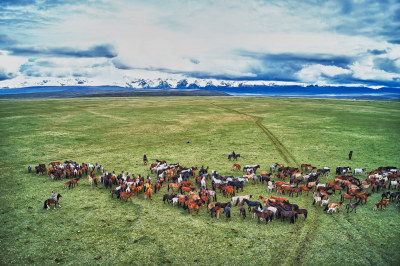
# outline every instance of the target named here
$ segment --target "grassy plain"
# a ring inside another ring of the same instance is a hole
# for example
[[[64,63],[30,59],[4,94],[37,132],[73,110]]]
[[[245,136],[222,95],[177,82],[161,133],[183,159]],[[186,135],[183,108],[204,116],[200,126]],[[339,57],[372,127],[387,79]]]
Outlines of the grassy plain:
[[[148,167],[142,165],[142,154],[147,154],[150,162],[160,159],[190,167],[208,166],[223,174],[239,174],[231,171],[232,163],[227,160],[227,154],[234,151],[245,156],[239,159],[240,164],[260,164],[262,170],[267,170],[270,164],[277,162],[292,166],[307,162],[319,167],[328,166],[333,169],[337,166],[366,167],[368,171],[383,166],[400,164],[400,102],[305,99],[223,97],[219,98],[180,97],[155,98],[93,98],[37,100],[0,100],[0,265],[40,264],[139,264],[270,265],[399,265],[400,254],[397,250],[400,243],[400,210],[392,203],[385,211],[373,212],[373,206],[380,198],[380,194],[375,194],[355,213],[346,214],[343,207],[339,213],[327,215],[320,206],[312,206],[312,194],[293,198],[293,202],[310,211],[306,221],[300,220],[293,225],[286,222],[275,221],[266,225],[250,218],[243,220],[239,216],[238,207],[232,207],[232,220],[210,218],[204,207],[198,215],[162,203],[162,196],[166,191],[166,186],[150,201],[143,200],[143,196],[135,196],[132,202],[121,202],[110,197],[110,192],[102,187],[90,188],[87,181],[82,179],[76,189],[62,189],[63,181],[51,181],[49,177],[27,173],[27,165],[69,160],[102,164],[109,171],[126,171],[147,176]],[[51,190],[62,194],[60,209],[43,210],[43,201],[48,198]],[[270,196],[263,185],[246,184],[243,194]],[[352,162],[347,159],[349,149],[354,151]],[[330,201],[337,202],[341,199],[336,195]],[[219,194],[219,202],[228,201]]]

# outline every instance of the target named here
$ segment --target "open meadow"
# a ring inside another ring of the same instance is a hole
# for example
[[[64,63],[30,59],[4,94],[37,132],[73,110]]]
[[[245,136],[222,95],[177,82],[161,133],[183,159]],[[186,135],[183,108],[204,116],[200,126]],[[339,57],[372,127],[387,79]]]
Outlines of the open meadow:
[[[373,211],[373,207],[381,198],[381,192],[373,194],[355,213],[347,213],[343,205],[338,213],[327,214],[322,206],[312,205],[313,195],[304,194],[289,200],[309,212],[306,221],[301,215],[294,225],[286,221],[274,220],[270,223],[258,223],[248,212],[246,220],[239,216],[239,207],[232,206],[232,218],[227,220],[222,213],[219,219],[211,218],[204,205],[198,214],[168,204],[163,204],[162,197],[167,191],[166,183],[152,200],[144,200],[143,195],[135,195],[131,202],[112,198],[110,191],[102,186],[90,187],[85,175],[74,189],[63,189],[64,180],[52,181],[49,176],[28,173],[27,166],[69,160],[102,165],[106,170],[118,173],[122,171],[148,176],[149,166],[143,166],[142,158],[145,153],[151,163],[158,159],[188,167],[208,167],[223,175],[243,176],[243,172],[232,171],[233,162],[226,158],[233,151],[242,155],[237,161],[241,166],[260,164],[260,171],[269,171],[269,166],[277,162],[286,166],[299,167],[303,162],[321,168],[326,166],[332,169],[328,179],[320,176],[320,183],[334,180],[336,166],[366,167],[368,172],[382,166],[400,166],[400,102],[322,99],[219,97],[151,97],[147,98],[88,98],[70,99],[0,100],[0,265],[39,264],[92,264],[141,265],[145,264],[258,265],[400,265],[400,208],[391,202],[385,211]],[[248,182],[240,195],[268,196],[277,194],[267,192],[265,184]],[[60,201],[62,208],[43,210],[43,202],[50,197],[50,190],[63,195]],[[230,200],[218,192],[218,202]],[[341,197],[337,193],[329,202],[339,202]],[[347,158],[349,150],[354,150],[352,161]],[[358,178],[366,179],[364,174]]]

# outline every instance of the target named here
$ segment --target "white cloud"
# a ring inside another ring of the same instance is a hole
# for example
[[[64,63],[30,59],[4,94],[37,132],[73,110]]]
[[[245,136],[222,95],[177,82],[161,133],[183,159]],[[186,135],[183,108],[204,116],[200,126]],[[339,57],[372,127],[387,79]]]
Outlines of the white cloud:
[[[302,80],[306,82],[315,83],[320,83],[325,81],[324,75],[329,77],[333,77],[339,75],[345,74],[349,74],[353,73],[349,70],[334,66],[329,66],[317,64],[313,64],[313,65],[306,66],[301,70],[297,73],[298,77]]]
[[[353,76],[361,80],[368,80],[373,81],[377,80],[384,81],[392,81],[395,79],[400,79],[400,74],[386,72],[386,71],[374,68],[373,63],[363,62],[355,62],[354,64],[350,66],[350,68],[353,72]]]
[[[132,69],[116,69],[110,60],[96,58],[89,60],[82,58],[50,58],[56,66],[46,66],[33,64],[38,75],[61,76],[70,76],[76,73],[102,79],[121,79],[141,75],[154,76],[156,72],[161,76],[174,74],[183,76],[192,73],[200,73],[237,78],[254,78],[258,75],[252,70],[268,71],[257,58],[241,57],[237,51],[247,51],[259,54],[320,54],[356,58],[356,62],[347,69],[337,66],[311,63],[304,66],[297,74],[300,81],[311,82],[323,81],[329,83],[329,78],[342,74],[354,74],[355,78],[366,80],[373,78],[388,80],[398,76],[374,68],[368,60],[359,60],[369,49],[385,50],[389,53],[379,56],[394,59],[399,53],[400,46],[383,41],[381,36],[375,37],[369,34],[348,34],[352,29],[344,21],[357,27],[358,17],[365,17],[369,9],[378,11],[379,5],[363,6],[357,3],[354,8],[341,6],[334,1],[324,1],[318,7],[309,1],[196,1],[192,0],[184,1],[104,1],[99,2],[74,2],[44,10],[36,6],[29,6],[30,18],[37,16],[37,21],[29,28],[11,25],[3,32],[21,43],[34,46],[87,48],[100,44],[110,44],[114,46],[118,55],[116,59],[123,65]],[[24,64],[30,57],[19,57],[19,61],[14,58],[14,71],[18,71],[20,65]],[[14,7],[16,16],[22,13],[26,7]],[[0,67],[12,68],[5,61],[1,60]],[[363,21],[363,32],[370,28]],[[341,13],[345,12],[356,12],[357,16]],[[373,18],[376,19],[383,16],[374,13]],[[104,62],[102,66],[92,67],[90,66]],[[381,26],[370,23],[372,28]]]

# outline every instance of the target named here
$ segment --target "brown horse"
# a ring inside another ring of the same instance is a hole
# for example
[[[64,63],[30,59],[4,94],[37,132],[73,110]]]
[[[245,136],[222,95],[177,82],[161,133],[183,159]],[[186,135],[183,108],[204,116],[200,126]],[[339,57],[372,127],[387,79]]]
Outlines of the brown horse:
[[[238,172],[239,171],[241,170],[241,166],[240,165],[235,163],[232,167],[232,172],[235,168]]]
[[[355,195],[351,194],[343,193],[341,196],[341,201],[344,201],[344,199],[349,199],[351,203],[351,200],[355,198]]]
[[[278,202],[282,202],[287,201],[285,202],[289,203],[289,200],[285,198],[281,197],[283,198],[273,196],[272,194],[270,197],[270,199],[274,199],[278,201]]]
[[[153,191],[150,186],[145,192],[144,195],[144,199],[147,199],[147,195],[151,201],[152,199],[152,195]]]
[[[134,194],[133,192],[129,193],[121,192],[120,195],[120,201],[121,199],[121,198],[125,198],[126,200],[127,202],[129,198],[132,202],[131,196],[135,195]]]
[[[171,188],[174,193],[174,188],[178,189],[178,190],[180,189],[182,185],[179,183],[170,183],[168,186],[168,192]]]
[[[61,194],[57,194],[56,200],[52,199],[48,199],[44,201],[44,209],[50,210],[48,209],[50,209],[50,205],[53,204],[54,204],[54,209],[56,209],[57,203],[61,209],[61,205],[59,204],[59,200],[62,196]]]
[[[386,209],[386,205],[390,202],[390,199],[385,199],[380,201],[374,206],[373,210],[376,211],[380,208],[378,207],[380,207],[382,211],[383,207]]]
[[[215,206],[210,209],[211,217],[212,219],[213,215],[214,213],[216,217],[218,219],[219,219],[219,215],[222,208],[219,206]]]
[[[182,186],[186,187],[190,187],[194,185],[194,183],[192,182],[183,181],[181,182]]]

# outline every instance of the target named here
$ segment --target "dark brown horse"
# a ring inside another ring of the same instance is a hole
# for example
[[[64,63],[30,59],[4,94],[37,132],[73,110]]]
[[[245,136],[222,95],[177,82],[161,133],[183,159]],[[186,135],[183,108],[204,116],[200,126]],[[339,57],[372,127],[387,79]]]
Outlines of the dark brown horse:
[[[50,205],[53,204],[54,204],[54,208],[55,210],[58,203],[59,207],[61,207],[60,203],[59,205],[59,200],[62,196],[61,194],[57,194],[57,196],[56,200],[54,199],[49,199],[45,200],[44,205],[44,209],[50,210],[48,209],[50,209]]]

